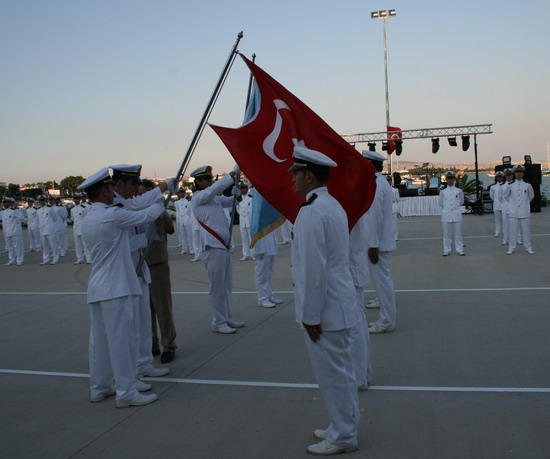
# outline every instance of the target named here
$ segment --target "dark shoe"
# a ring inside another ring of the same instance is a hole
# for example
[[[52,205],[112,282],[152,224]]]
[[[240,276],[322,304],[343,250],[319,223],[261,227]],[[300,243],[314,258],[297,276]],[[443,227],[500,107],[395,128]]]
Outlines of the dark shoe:
[[[160,362],[163,363],[167,363],[171,362],[174,358],[175,356],[175,352],[173,351],[163,351],[160,358]]]
[[[152,350],[152,354],[153,356],[157,356],[161,354],[160,350],[156,349],[157,350]]]

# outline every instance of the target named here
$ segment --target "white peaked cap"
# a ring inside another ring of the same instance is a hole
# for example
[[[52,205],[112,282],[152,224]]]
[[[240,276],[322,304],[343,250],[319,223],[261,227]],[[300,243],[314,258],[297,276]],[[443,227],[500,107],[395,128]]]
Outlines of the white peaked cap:
[[[366,150],[362,150],[362,155],[369,160],[384,161],[387,159],[385,156],[375,151]]]
[[[288,171],[296,171],[311,166],[315,166],[336,167],[337,163],[330,158],[324,154],[318,151],[312,150],[302,146],[295,146],[293,152],[294,165]]]
[[[111,182],[111,177],[108,168],[104,168],[89,177],[81,184],[77,188],[77,190],[84,190],[100,182],[108,183]]]

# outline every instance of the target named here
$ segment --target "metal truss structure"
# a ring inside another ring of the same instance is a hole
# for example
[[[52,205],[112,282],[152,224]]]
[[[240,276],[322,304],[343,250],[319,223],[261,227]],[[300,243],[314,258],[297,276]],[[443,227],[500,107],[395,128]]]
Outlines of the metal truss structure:
[[[358,143],[377,142],[400,138],[400,140],[445,137],[449,137],[464,136],[482,134],[492,134],[491,128],[492,124],[484,124],[480,125],[461,126],[451,127],[429,128],[395,131],[385,131],[369,133],[349,134],[342,136],[347,142],[353,144]]]

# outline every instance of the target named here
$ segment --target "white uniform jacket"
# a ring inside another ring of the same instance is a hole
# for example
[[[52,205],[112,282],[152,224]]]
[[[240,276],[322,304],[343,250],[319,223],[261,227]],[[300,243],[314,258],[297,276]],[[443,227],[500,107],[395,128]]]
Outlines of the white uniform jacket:
[[[40,208],[40,206],[34,206],[27,208],[27,224],[29,229],[34,230],[39,230],[39,226],[38,211]]]
[[[191,225],[193,217],[191,206],[191,202],[184,198],[182,198],[175,202],[176,214],[176,218],[178,222],[184,225]]]
[[[70,213],[71,219],[73,222],[73,227],[74,235],[80,236],[82,227],[82,221],[89,209],[89,206],[80,204],[78,204],[71,209]]]
[[[499,192],[499,197],[501,205],[501,209],[503,214],[509,214],[509,198],[505,197],[505,192],[512,182],[504,182],[504,184],[500,187]]]
[[[396,245],[394,233],[393,207],[393,193],[392,188],[380,172],[376,172],[376,192],[373,202],[366,214],[367,248],[378,248],[380,252],[390,252],[396,249]]]
[[[245,228],[250,228],[250,224],[252,207],[252,198],[247,195],[242,195],[242,202],[237,202],[236,209],[239,215],[240,227]]]
[[[530,217],[530,203],[534,196],[532,185],[522,180],[516,180],[509,185],[509,186],[505,188],[504,197],[508,199],[509,205],[509,215],[513,218],[525,218]]]
[[[52,235],[56,233],[58,229],[59,215],[57,211],[54,207],[47,205],[40,207],[38,212],[39,224],[39,230],[41,236]]]
[[[228,174],[214,183],[208,188],[195,192],[191,201],[193,213],[195,218],[207,226],[223,239],[225,245],[202,226],[199,224],[201,235],[201,252],[205,247],[222,248],[226,249],[229,241],[229,225],[223,209],[225,207],[231,207],[233,203],[233,197],[217,196],[220,194],[233,183],[233,178]]]
[[[497,182],[491,186],[489,190],[490,192],[490,197],[493,202],[493,210],[495,211],[502,210],[501,192],[503,185],[502,185]]]
[[[24,221],[24,215],[22,210],[14,207],[10,207],[3,210],[0,215],[0,221],[2,221],[3,232],[5,237],[11,237],[16,236],[22,233],[22,229],[21,225]]]
[[[92,270],[88,286],[88,292],[87,303],[93,303],[133,295],[142,295],[142,289],[136,273],[131,254],[129,235],[131,230],[136,226],[154,221],[165,211],[164,207],[160,202],[140,211],[132,211],[116,206],[109,206],[103,203],[94,203],[84,218],[82,228],[82,236],[90,252],[92,263]]]
[[[145,193],[139,196],[127,199],[115,192],[114,203],[128,211],[138,211],[143,210],[157,203],[163,203],[164,199],[160,188],[157,187],[152,190]],[[134,265],[134,270],[138,266],[141,256],[141,249],[144,249],[147,245],[148,240],[147,235],[143,232],[140,233],[138,225],[133,226],[128,229],[130,240],[130,248]],[[151,283],[151,278],[149,269],[147,263],[142,263],[141,270],[141,275],[147,284]]]
[[[66,208],[64,206],[55,204],[57,205],[51,207],[54,209],[58,212],[59,219],[57,225],[58,225],[58,229],[59,231],[63,230],[67,226],[68,212]]]
[[[294,225],[294,238],[292,248],[292,273],[294,285],[296,320],[299,324],[305,323],[310,325],[321,324],[322,330],[331,331],[353,328],[357,322],[357,297],[349,266],[349,239],[347,215],[339,203],[328,192],[325,186],[308,192],[307,200],[315,193],[316,197],[310,204],[301,207]]]
[[[439,193],[439,204],[442,210],[442,222],[458,222],[462,221],[461,207],[464,203],[464,196],[462,190],[453,185],[454,186],[448,186]]]

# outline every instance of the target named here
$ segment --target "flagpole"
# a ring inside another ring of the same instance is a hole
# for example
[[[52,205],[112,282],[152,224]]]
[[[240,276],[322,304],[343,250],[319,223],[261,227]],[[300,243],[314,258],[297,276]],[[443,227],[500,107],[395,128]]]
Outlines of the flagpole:
[[[238,35],[229,55],[216,85],[206,108],[189,146],[185,156],[175,177],[178,184],[191,159],[191,158],[203,132],[209,117],[212,111],[238,52],[237,48],[240,41],[243,37],[242,30]],[[139,273],[152,244],[152,236],[148,240],[148,244],[140,258],[136,270]],[[169,191],[164,203],[166,209],[168,207],[172,193]]]
[[[229,245],[231,242],[233,229],[235,217],[237,201],[237,197],[234,195],[230,217],[229,238]],[[253,76],[252,71],[250,74],[248,87],[247,92],[246,104],[245,111],[245,117],[249,105],[253,81]],[[235,175],[234,180],[234,186],[237,186],[240,180],[240,173]],[[255,52],[252,56],[252,62],[255,62],[256,55]]]

